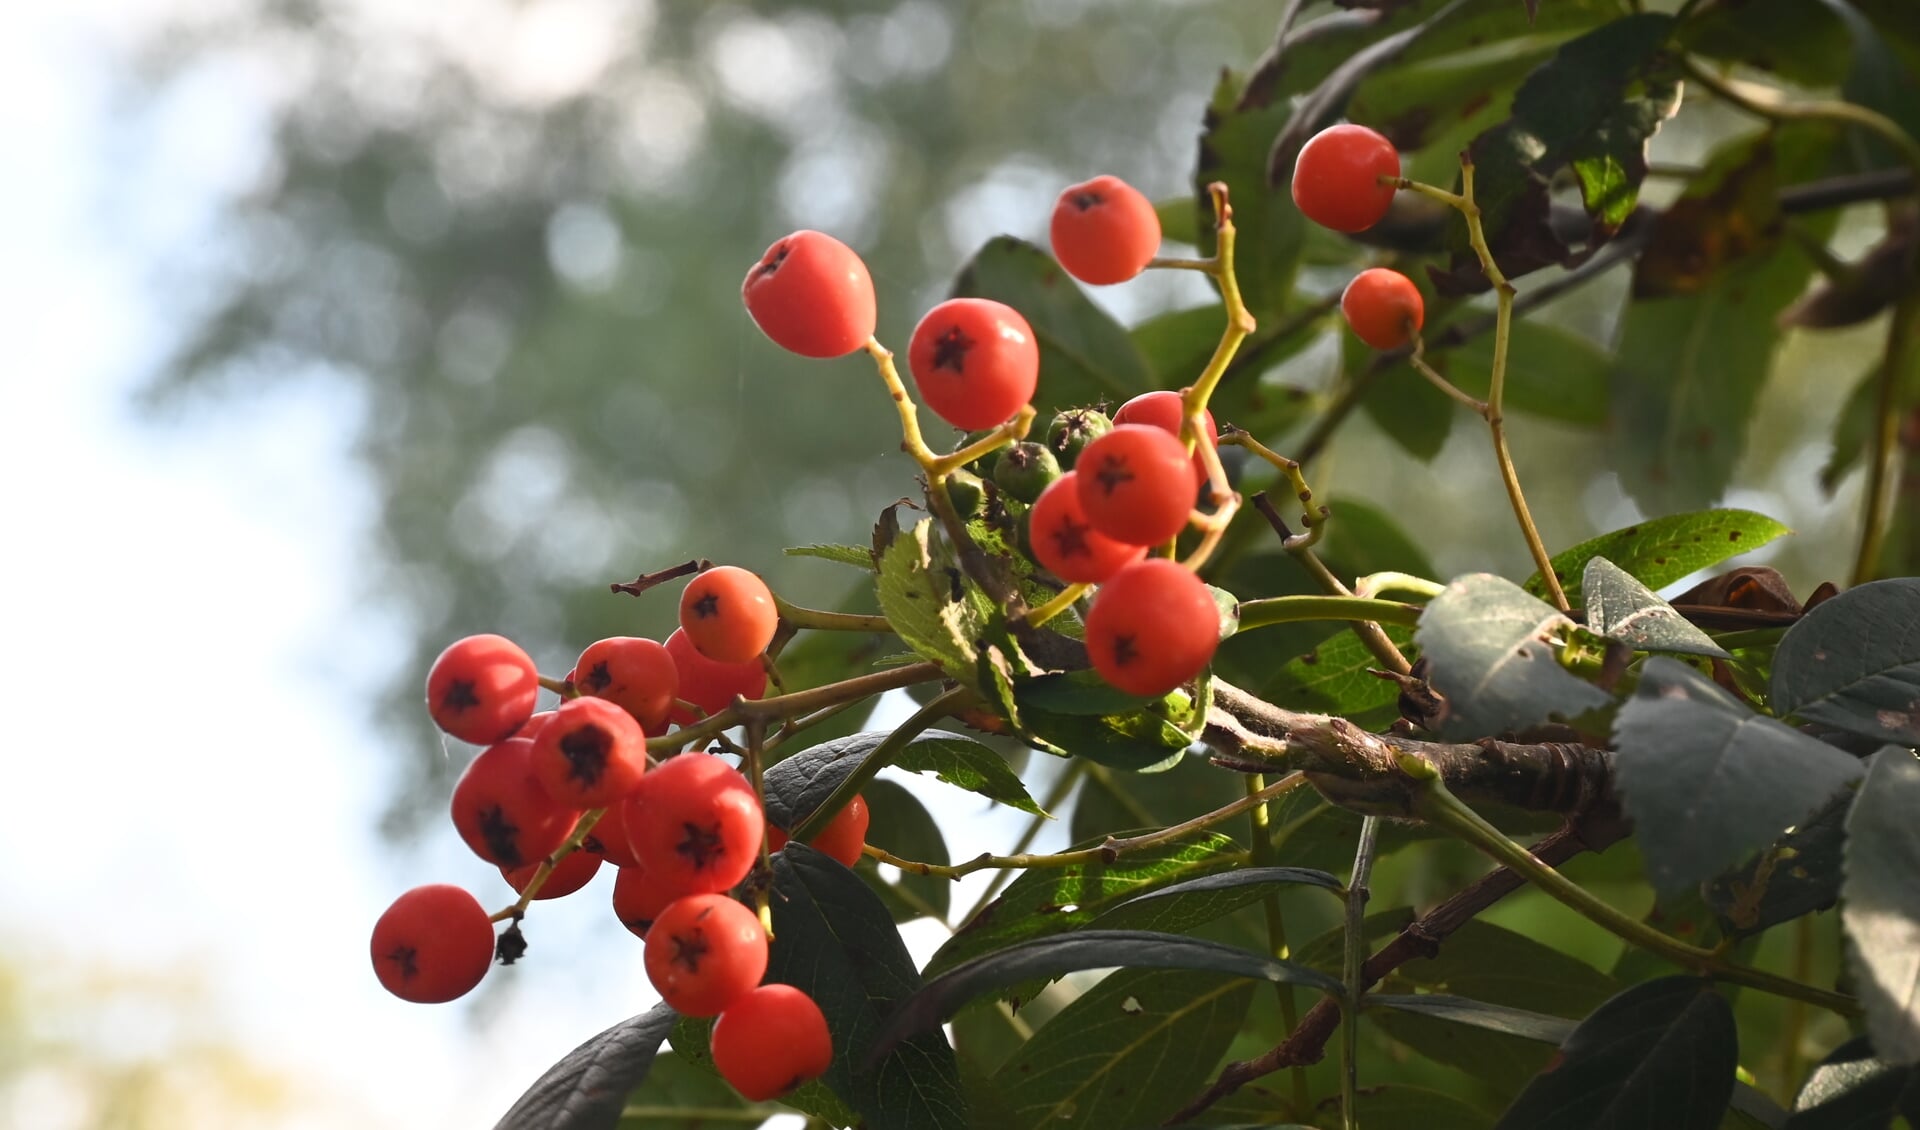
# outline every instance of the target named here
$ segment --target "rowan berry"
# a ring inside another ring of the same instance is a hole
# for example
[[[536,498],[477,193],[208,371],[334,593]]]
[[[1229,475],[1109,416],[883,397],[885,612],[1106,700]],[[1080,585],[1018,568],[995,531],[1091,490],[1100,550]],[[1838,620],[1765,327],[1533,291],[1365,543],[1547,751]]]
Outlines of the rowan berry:
[[[1189,453],[1172,434],[1155,426],[1139,424],[1116,424],[1112,431],[1089,444],[1076,464],[1079,501],[1086,516],[1096,530],[1131,545],[1153,545],[1169,541],[1185,528],[1200,482]]]
[[[724,565],[705,570],[693,578],[683,591],[679,608],[679,622],[689,642],[705,657],[717,663],[736,664],[754,662],[772,641],[778,626],[778,614],[772,593],[758,575],[736,566]]]
[[[1064,269],[1077,280],[1096,285],[1110,285],[1126,281],[1138,275],[1158,253],[1161,239],[1160,222],[1151,202],[1136,189],[1114,176],[1104,175],[1067,188],[1057,200],[1051,219],[1050,236],[1053,252]]]
[[[552,799],[535,776],[532,761],[534,742],[516,737],[489,747],[472,761],[454,786],[451,809],[453,822],[465,843],[481,858],[498,866],[516,868],[545,858],[565,841],[578,821],[579,811]]]
[[[1029,512],[1030,549],[1034,559],[1061,579],[1075,583],[1099,583],[1124,566],[1142,558],[1147,547],[1117,540],[1092,527],[1080,499],[1079,472],[1068,472],[1044,491]]]
[[[801,230],[775,241],[749,271],[742,286],[743,303],[754,321],[770,340],[793,353],[812,358],[837,358],[862,348],[875,332],[877,307],[873,284],[866,265],[852,249],[833,237],[817,231]]]
[[[976,517],[985,512],[986,495],[984,484],[980,477],[965,470],[958,470],[949,474],[945,480],[948,495],[956,513],[963,519]]]
[[[764,695],[767,684],[767,672],[759,657],[744,663],[722,663],[701,655],[683,629],[676,629],[667,639],[665,647],[679,673],[678,697],[693,704],[710,716],[730,706],[736,695],[750,699],[758,699]],[[673,721],[684,724],[693,720],[692,713],[675,707],[669,715]]]
[[[765,984],[749,991],[723,1009],[711,1032],[710,1042],[716,1070],[745,1098],[756,1103],[779,1098],[806,1082],[824,1074],[832,1064],[833,1046],[827,1023],[819,1007],[805,992],[788,984]]]
[[[465,637],[446,648],[433,663],[427,679],[426,696],[429,715],[444,732],[472,744],[486,745],[506,739],[529,720],[540,688],[535,664],[522,648],[502,636],[486,634]]]
[[[601,856],[582,850],[574,850],[562,858],[534,897],[538,901],[562,897],[575,892],[588,884],[598,872],[603,861]],[[503,876],[516,893],[523,893],[542,864],[538,861],[516,868],[502,868]]]
[[[849,868],[853,867],[862,857],[865,838],[870,822],[870,815],[863,797],[857,794],[845,806],[841,808],[809,842],[811,846]]]
[[[1135,396],[1117,409],[1113,417],[1113,424],[1143,424],[1162,428],[1180,439],[1183,435],[1184,400],[1180,393],[1169,390],[1156,390]],[[1218,450],[1218,430],[1210,410],[1202,410],[1203,440],[1207,446]],[[1204,458],[1196,445],[1193,459],[1196,475],[1203,485],[1208,475]]]
[[[684,1016],[699,1017],[715,1016],[754,988],[764,975],[768,959],[767,936],[756,914],[740,903],[718,893],[679,898],[660,912],[646,936],[644,962],[649,979],[668,1005]]]
[[[1132,695],[1149,696],[1161,695],[1198,675],[1211,659],[1219,639],[1219,612],[1210,592],[1194,573],[1171,559],[1151,557],[1121,569],[1099,588],[1085,621],[1085,642],[1094,669],[1111,685]]]
[[[1105,412],[1094,408],[1076,408],[1059,412],[1050,423],[1046,432],[1045,443],[1063,469],[1072,469],[1080,453],[1088,443],[1109,431],[1114,422]]]
[[[433,884],[416,887],[399,896],[381,915],[373,928],[370,947],[373,966],[380,983],[398,998],[417,1003],[445,1003],[466,994],[480,983],[492,962],[495,940],[490,916],[470,892],[451,884]]]
[[[1385,268],[1372,268],[1362,272],[1351,281],[1343,293],[1341,303],[1342,312],[1353,331],[1364,343],[1378,350],[1392,350],[1407,345],[1424,323],[1424,300],[1414,283],[1404,274]]]
[[[913,332],[908,349],[909,366],[927,408],[960,429],[987,429],[1005,422],[1030,401],[1038,384],[1039,360],[1037,341],[1029,324],[1018,311],[1000,302],[979,298],[954,298],[936,306],[924,316]]]
[[[606,699],[589,696],[568,700],[558,708],[553,719],[532,741],[531,765],[541,785],[554,800],[573,809],[602,808],[626,798],[638,784],[647,766],[645,735],[639,723],[621,707]]]
[[[636,637],[610,637],[591,644],[579,657],[571,681],[581,694],[609,700],[630,713],[646,733],[657,734],[665,732],[672,704],[680,689],[679,665],[660,642]]]
[[[1061,467],[1049,448],[1037,443],[1020,442],[1011,445],[998,462],[994,471],[994,482],[1001,492],[1017,501],[1032,504],[1046,488],[1061,476]]]
[[[534,713],[522,727],[515,732],[513,736],[531,740],[537,738],[540,732],[554,717],[555,711],[549,710]],[[567,678],[572,678],[571,672]]]
[[[630,845],[641,866],[687,893],[707,893],[728,890],[745,877],[760,849],[764,820],[761,804],[745,777],[714,755],[689,752],[668,759],[646,775],[633,795],[624,816]]]
[[[690,893],[660,879],[659,875],[637,864],[618,867],[612,899],[614,912],[625,927],[636,936],[644,940],[655,921],[666,907]]]
[[[606,808],[601,818],[590,831],[582,844],[583,851],[596,855],[621,868],[638,866],[638,860],[633,854],[626,827],[626,814],[631,806],[631,797]]]
[[[1392,143],[1377,131],[1355,124],[1339,124],[1319,132],[1304,145],[1297,158],[1292,183],[1292,198],[1303,215],[1332,230],[1348,233],[1362,232],[1378,223],[1389,210],[1397,188],[1393,182],[1381,183],[1381,177],[1399,178],[1401,169],[1399,156]]]

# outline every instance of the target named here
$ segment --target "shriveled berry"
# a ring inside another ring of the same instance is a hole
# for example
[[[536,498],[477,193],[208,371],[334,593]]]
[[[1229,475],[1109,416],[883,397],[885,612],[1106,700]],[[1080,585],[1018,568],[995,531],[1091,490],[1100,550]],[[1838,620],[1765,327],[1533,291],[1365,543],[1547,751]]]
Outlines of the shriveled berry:
[[[715,1016],[754,988],[764,975],[768,959],[767,936],[755,913],[727,896],[711,893],[678,899],[661,911],[646,934],[644,964],[653,985],[668,1005],[684,1016],[695,1017]]]
[[[1043,491],[1061,475],[1060,465],[1050,450],[1041,444],[1029,442],[1014,443],[1003,455],[994,470],[994,483],[1006,495],[1021,502],[1033,503]]]
[[[982,298],[955,298],[937,305],[916,325],[908,349],[909,366],[926,406],[946,421],[961,429],[988,429],[1005,422],[1030,401],[1036,389],[1039,371],[1038,345],[1030,326],[1018,311],[1002,303]]]
[[[564,856],[534,897],[536,901],[558,898],[575,892],[587,885],[598,872],[603,861],[600,856],[584,850],[575,850]],[[502,875],[517,893],[523,893],[540,867],[541,862],[533,862],[514,869],[502,868]]]
[[[667,882],[638,864],[619,867],[612,898],[614,912],[625,927],[637,937],[644,939],[655,921],[666,907],[689,893]]]
[[[1045,440],[1047,446],[1063,469],[1071,469],[1087,444],[1110,430],[1114,422],[1105,412],[1094,408],[1075,408],[1062,411],[1056,415],[1047,428]]]
[[[818,231],[800,230],[774,242],[747,274],[742,290],[743,301],[754,322],[773,342],[798,355],[815,358],[835,358],[861,349],[874,333],[878,309],[871,277],[862,259],[841,241]]]
[[[531,717],[539,690],[537,669],[528,654],[513,642],[499,635],[484,634],[466,637],[453,643],[435,660],[427,678],[426,695],[429,714],[442,730],[461,740],[482,745],[502,741],[519,729]]]
[[[1292,184],[1292,198],[1306,217],[1337,232],[1356,233],[1372,227],[1388,212],[1397,188],[1390,180],[1383,184],[1381,178],[1398,178],[1402,168],[1394,145],[1379,132],[1358,124],[1340,124],[1325,129],[1307,141],[1297,157]]]
[[[530,762],[544,790],[558,803],[576,809],[606,807],[631,795],[648,765],[644,733],[639,723],[621,707],[606,699],[588,696],[568,700],[556,710],[554,719],[534,738]]]
[[[464,841],[481,858],[497,866],[515,868],[546,858],[567,839],[578,819],[579,811],[552,799],[536,777],[532,763],[533,741],[516,737],[487,748],[471,762],[454,787],[451,807],[453,823]]]
[[[1362,272],[1349,283],[1343,294],[1341,304],[1343,314],[1356,335],[1366,344],[1378,350],[1393,350],[1409,344],[1424,322],[1424,301],[1417,287],[1407,276],[1387,268],[1372,268]]]
[[[683,590],[679,611],[681,629],[699,654],[713,661],[728,664],[754,663],[771,642],[779,624],[773,595],[758,575],[736,566],[722,565],[700,572]]]
[[[697,706],[708,715],[717,713],[730,705],[736,695],[757,700],[764,695],[767,684],[767,670],[758,658],[744,663],[720,663],[699,653],[683,629],[676,629],[667,639],[665,646],[679,673],[679,697]],[[691,712],[676,708],[671,713],[671,720],[683,724],[695,719]]]
[[[1169,541],[1186,527],[1200,481],[1186,448],[1169,432],[1147,424],[1116,424],[1112,431],[1087,446],[1076,466],[1079,501],[1086,516],[1096,529],[1114,539],[1134,545],[1153,545]]]
[[[371,959],[380,983],[398,998],[417,1003],[445,1003],[466,994],[479,984],[490,966],[494,951],[494,931],[487,912],[470,892],[451,884],[432,884],[413,888],[396,899],[378,919],[371,935]]]
[[[764,819],[760,802],[745,777],[714,755],[689,752],[668,759],[646,775],[631,800],[624,817],[630,843],[639,864],[661,880],[690,893],[721,892],[734,886],[746,876],[760,848]]]
[[[1078,472],[1068,472],[1047,488],[1034,505],[1029,515],[1029,536],[1032,556],[1037,562],[1063,580],[1075,583],[1099,583],[1126,565],[1143,558],[1147,547],[1119,541],[1094,528],[1081,504]]]
[[[720,1014],[710,1036],[715,1068],[741,1096],[755,1103],[779,1098],[806,1082],[823,1075],[832,1064],[833,1045],[825,1017],[815,1002],[803,990],[779,983],[759,986],[730,1003]]]
[[[1173,560],[1155,557],[1125,567],[1100,586],[1085,620],[1086,647],[1094,669],[1111,685],[1130,694],[1149,696],[1164,694],[1199,674],[1211,660],[1219,639],[1219,612],[1207,587],[1192,572]]]
[[[1136,277],[1158,253],[1161,239],[1161,225],[1150,201],[1136,189],[1115,176],[1103,175],[1067,188],[1057,200],[1051,219],[1050,236],[1054,254],[1065,270],[1076,279],[1093,285],[1111,285]]]
[[[634,637],[610,637],[591,644],[579,657],[572,679],[579,693],[612,701],[633,716],[647,734],[664,733],[673,701],[679,692],[680,676],[674,657],[658,641]]]

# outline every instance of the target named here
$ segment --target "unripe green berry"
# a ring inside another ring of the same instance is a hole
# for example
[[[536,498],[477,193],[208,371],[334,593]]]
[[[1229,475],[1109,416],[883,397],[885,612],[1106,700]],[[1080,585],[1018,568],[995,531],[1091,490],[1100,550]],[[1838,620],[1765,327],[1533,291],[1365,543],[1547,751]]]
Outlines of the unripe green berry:
[[[1005,450],[1004,446],[993,450],[966,465],[968,470],[983,478],[991,477],[995,467]],[[959,451],[991,435],[990,429],[967,433],[952,450]]]
[[[1053,454],[1061,467],[1071,470],[1080,452],[1088,443],[1111,430],[1113,422],[1106,413],[1095,408],[1078,408],[1065,410],[1056,415],[1049,425],[1045,437],[1046,446]]]
[[[986,506],[986,485],[981,478],[965,470],[957,470],[948,475],[945,481],[949,497],[959,517],[963,519],[971,519],[984,513]]]
[[[1062,473],[1059,463],[1051,452],[1043,445],[1030,442],[1022,442],[1013,445],[1004,451],[994,469],[993,480],[996,486],[1009,497],[1022,502],[1031,503]]]

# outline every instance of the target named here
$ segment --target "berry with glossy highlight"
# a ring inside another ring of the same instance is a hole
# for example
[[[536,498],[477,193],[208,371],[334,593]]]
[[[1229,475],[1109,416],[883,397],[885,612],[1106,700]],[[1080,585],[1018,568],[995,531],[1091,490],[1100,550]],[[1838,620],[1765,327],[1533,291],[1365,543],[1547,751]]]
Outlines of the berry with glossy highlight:
[[[466,994],[481,982],[492,962],[495,940],[490,916],[470,892],[451,884],[433,884],[416,887],[399,896],[381,915],[373,928],[370,947],[373,966],[382,985],[397,997],[415,1003],[445,1003]]]
[[[587,885],[598,872],[603,862],[602,857],[585,850],[575,850],[567,854],[557,865],[534,897],[536,902],[562,897],[575,892]],[[541,862],[533,862],[518,868],[502,868],[502,875],[516,893],[523,893],[540,867]]]
[[[505,740],[526,723],[532,714],[539,690],[537,670],[529,655],[515,643],[499,635],[483,634],[465,637],[446,648],[431,667],[425,687],[429,715],[444,732],[471,744],[486,745]]]
[[[472,761],[454,786],[451,807],[453,823],[464,841],[481,858],[499,867],[517,868],[548,856],[566,840],[579,818],[578,810],[554,800],[536,778],[532,761],[534,741],[516,737],[487,748]]]
[[[972,430],[996,427],[1013,416],[1033,398],[1039,374],[1038,345],[1030,325],[1018,311],[1000,302],[979,298],[955,298],[937,305],[923,317],[913,332],[908,349],[909,367],[926,407],[955,427]]]
[[[647,765],[645,735],[639,723],[626,711],[607,699],[587,696],[565,701],[532,741],[531,765],[543,788],[555,801],[575,809],[602,808],[627,798],[639,783]]]
[[[697,706],[708,715],[717,713],[730,705],[736,695],[757,700],[764,695],[768,680],[766,669],[758,657],[745,663],[723,663],[708,658],[700,653],[683,629],[676,629],[664,644],[679,673],[679,697]],[[692,712],[675,708],[670,715],[672,721],[683,724],[695,720]]]
[[[1200,482],[1191,457],[1177,438],[1159,427],[1141,424],[1116,424],[1112,431],[1089,444],[1078,459],[1075,472],[1081,508],[1094,528],[1114,539],[1138,546],[1157,545],[1176,537],[1187,525]]]
[[[1292,185],[1293,200],[1304,216],[1335,231],[1354,233],[1369,229],[1382,219],[1390,207],[1396,191],[1394,183],[1381,183],[1381,177],[1398,178],[1402,168],[1397,150],[1386,137],[1373,129],[1354,124],[1339,124],[1323,130],[1304,145],[1296,161]]]
[[[1210,662],[1219,640],[1219,611],[1208,589],[1189,569],[1167,558],[1148,558],[1119,571],[1099,588],[1085,622],[1085,642],[1094,669],[1111,685],[1132,695],[1153,696],[1165,693],[1198,675]]]
[[[611,637],[592,643],[579,657],[571,679],[579,693],[611,701],[632,715],[646,733],[664,733],[673,701],[678,694],[681,680],[677,663],[666,647],[654,640],[635,637]]]
[[[724,564],[699,573],[684,588],[679,607],[679,622],[688,640],[701,655],[717,663],[730,664],[755,663],[773,639],[778,626],[778,615],[773,595],[762,579],[749,570]]]
[[[864,262],[852,249],[833,237],[817,231],[801,230],[775,241],[749,271],[741,289],[744,303],[754,322],[773,342],[794,353],[811,358],[835,358],[860,350],[873,335],[878,315],[873,283]]]
[[[769,957],[766,933],[754,912],[725,895],[709,894],[680,898],[661,911],[646,934],[644,964],[650,980],[668,1005],[686,1017],[713,1017],[753,989],[764,975]]]
[[[630,845],[639,864],[665,882],[689,894],[725,891],[744,879],[760,849],[764,818],[759,800],[744,776],[712,754],[689,752],[668,759],[646,775],[628,803],[624,818]]]
[[[832,1063],[833,1045],[825,1018],[818,1006],[804,991],[789,985],[776,983],[757,987],[726,1006],[712,1029],[711,1046],[716,1070],[745,1098],[756,1103],[779,1098],[806,1082],[823,1075]]]
[[[848,868],[855,866],[862,857],[866,834],[870,824],[870,814],[863,796],[858,794],[843,807],[807,842],[810,846],[836,860]],[[765,832],[768,838],[767,847],[770,853],[782,850],[790,840],[788,832],[769,823]]]
[[[1351,281],[1342,295],[1341,306],[1344,317],[1353,331],[1364,343],[1378,350],[1393,350],[1409,344],[1424,322],[1424,301],[1417,287],[1407,276],[1387,268],[1373,268],[1362,272]]]
[[[1031,556],[1060,579],[1075,583],[1100,583],[1124,566],[1145,556],[1146,546],[1119,541],[1094,528],[1081,503],[1078,471],[1067,473],[1048,487],[1034,504],[1028,516]]]
[[[664,880],[657,874],[636,863],[630,866],[621,866],[617,873],[612,898],[614,912],[623,925],[636,936],[644,940],[655,921],[668,906],[689,893]]]
[[[1067,188],[1058,198],[1051,218],[1050,237],[1054,254],[1064,269],[1077,280],[1096,285],[1113,285],[1136,277],[1158,253],[1162,235],[1159,219],[1150,201],[1134,187],[1109,174]]]

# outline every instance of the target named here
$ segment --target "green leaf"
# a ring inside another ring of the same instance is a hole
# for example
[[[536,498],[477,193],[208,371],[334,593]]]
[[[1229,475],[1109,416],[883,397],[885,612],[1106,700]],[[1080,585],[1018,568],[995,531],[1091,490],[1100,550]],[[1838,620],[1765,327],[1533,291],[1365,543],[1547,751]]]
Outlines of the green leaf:
[[[1082,757],[1108,767],[1132,771],[1149,771],[1171,767],[1197,738],[1204,711],[1185,690],[1176,690],[1150,701],[1125,695],[1128,706],[1101,715],[1084,712],[1084,699],[1062,712],[1031,708],[1024,688],[1048,681],[1056,694],[1066,694],[1079,673],[1067,676],[1052,676],[1016,687],[1022,737],[1050,752]]]
[[[952,291],[953,297],[982,297],[997,300],[1018,310],[1031,325],[1040,348],[1040,382],[1033,406],[1044,414],[1066,407],[1093,404],[1101,400],[1121,401],[1156,387],[1153,372],[1123,327],[1086,296],[1045,250],[1012,237],[1002,236],[989,241],[960,272]]]
[[[1562,669],[1548,638],[1572,624],[1565,616],[1505,579],[1489,574],[1472,574],[1456,580],[1424,609],[1414,638],[1432,665],[1431,685],[1448,699],[1449,709],[1442,730],[1451,735],[1482,736],[1517,730],[1547,721],[1554,716],[1569,718],[1610,704],[1611,696]]]
[[[1657,656],[1646,663],[1635,695],[1619,712],[1614,729],[1616,781],[1626,813],[1635,824],[1651,883],[1662,893],[1677,894],[1766,845],[1861,776],[1857,759],[1747,708],[1708,679],[1677,660]]]
[[[1125,901],[1097,916],[1090,924],[1095,929],[1136,929],[1170,933],[1185,933],[1260,899],[1276,885],[1309,885],[1336,892],[1344,890],[1341,881],[1327,872],[1295,867],[1247,867],[1177,883]]]
[[[1570,600],[1577,608],[1583,601],[1581,581],[1587,561],[1603,556],[1651,589],[1660,589],[1694,572],[1759,547],[1792,531],[1773,519],[1748,510],[1713,509],[1652,519],[1590,539],[1552,556],[1550,561]],[[1545,595],[1545,585],[1537,573],[1523,587],[1536,596]]]
[[[1573,1018],[1584,1016],[1620,989],[1620,984],[1611,976],[1582,961],[1518,933],[1487,922],[1472,920],[1451,935],[1434,956],[1406,963],[1393,973],[1395,978],[1434,993],[1468,998],[1492,1006],[1515,1008]]]
[[[1026,788],[1001,754],[978,742],[959,734],[940,730],[929,730],[909,744],[894,761],[895,767],[909,772],[930,773],[943,782],[1035,816],[1051,818],[1031,797]]]
[[[1184,196],[1155,202],[1154,209],[1165,240],[1192,245],[1196,242],[1198,225],[1198,205],[1193,198]]]
[[[1109,863],[1098,859],[1065,867],[1029,869],[1012,882],[998,898],[963,926],[935,953],[925,968],[929,975],[949,970],[973,958],[1037,938],[1078,929],[1126,898],[1177,882],[1228,868],[1244,859],[1228,836],[1210,832],[1174,843],[1127,853]],[[1104,841],[1104,837],[1078,846],[1092,849]]]
[[[1856,587],[1816,606],[1784,635],[1775,650],[1770,697],[1775,711],[1877,740],[1920,746],[1920,578],[1908,577],[1874,582]]]
[[[1847,818],[1846,874],[1842,890],[1842,919],[1848,938],[1848,967],[1866,1013],[1867,1031],[1878,1054],[1891,1062],[1909,1064],[1920,1061],[1920,886],[1915,883],[1920,863],[1920,762],[1908,751],[1890,747],[1876,755]]]
[[[1706,5],[1676,31],[1677,45],[1722,64],[1741,62],[1805,87],[1834,87],[1844,78],[1849,50],[1843,28],[1829,12],[1804,0],[1748,0],[1740,5]]]
[[[1731,657],[1700,629],[1688,621],[1651,590],[1606,558],[1596,556],[1588,561],[1583,574],[1582,591],[1586,605],[1588,629],[1638,650],[1699,655],[1726,659]]]
[[[1844,793],[1831,799],[1815,814],[1739,869],[1716,876],[1702,889],[1703,896],[1719,918],[1722,931],[1730,938],[1740,939],[1757,934],[1773,926],[1833,906],[1840,896],[1845,838],[1845,818],[1853,797]]]
[[[1399,694],[1399,685],[1371,674],[1380,662],[1352,632],[1341,632],[1310,651],[1286,663],[1262,690],[1263,697],[1283,708],[1302,712],[1337,714],[1350,717],[1392,708]],[[1387,625],[1382,627],[1389,639],[1404,651],[1413,643],[1413,630],[1399,625]]]
[[[1224,944],[1184,936],[1138,931],[1086,930],[1063,936],[1036,939],[967,961],[931,979],[890,1017],[879,1047],[941,1023],[967,1001],[996,989],[1082,970],[1113,967],[1171,969],[1221,973],[1267,982],[1303,985],[1332,995],[1341,992],[1340,980],[1319,971]]]
[[[1356,1097],[1357,1124],[1379,1130],[1485,1130],[1488,1118],[1483,1112],[1457,1098],[1439,1091],[1390,1083],[1384,1086],[1364,1087]]]
[[[556,1063],[513,1105],[496,1126],[496,1130],[598,1130],[616,1125],[626,1096],[646,1079],[660,1049],[679,1016],[663,1003],[641,1015],[625,1020],[587,1040]]]
[[[1898,57],[1876,27],[1847,0],[1821,0],[1844,24],[1852,45],[1850,67],[1841,88],[1843,97],[1849,102],[1875,110],[1899,126],[1910,136],[1920,136],[1920,77]],[[1903,165],[1904,157],[1889,141],[1870,131],[1856,128],[1855,135],[1873,167],[1897,167]]]
[[[670,1039],[674,1054],[685,1063],[731,1091],[721,1078],[712,1057],[710,1042],[714,1019],[682,1017],[674,1027]],[[821,1079],[813,1079],[780,1098],[780,1106],[796,1110],[834,1126],[852,1126],[859,1118]]]
[[[1205,115],[1193,185],[1201,206],[1197,244],[1202,255],[1213,255],[1217,241],[1208,185],[1218,180],[1228,187],[1236,232],[1236,278],[1246,304],[1258,322],[1280,314],[1291,296],[1304,242],[1305,221],[1286,193],[1268,187],[1267,160],[1272,141],[1290,117],[1286,102],[1241,108],[1242,79],[1225,72],[1215,90]]]
[[[1534,1080],[1500,1119],[1495,1130],[1625,1130],[1657,1126],[1665,1130],[1716,1130],[1733,1092],[1738,1055],[1737,1037],[1731,1008],[1709,983],[1692,977],[1672,977],[1636,985],[1603,1004],[1562,1042],[1560,1059]]]
[[[1812,1072],[1796,1098],[1794,1112],[1785,1125],[1785,1130],[1887,1130],[1896,1116],[1904,1116],[1910,1124],[1920,1125],[1920,1075],[1911,1066],[1896,1065],[1875,1057],[1872,1046],[1865,1037],[1857,1037],[1836,1048]]]
[[[784,1108],[770,1103],[748,1103],[718,1076],[695,1067],[672,1051],[658,1053],[644,1083],[626,1097],[616,1130],[703,1130],[732,1123],[748,1128],[759,1126]]]
[[[1184,970],[1124,969],[1109,976],[1054,1017],[994,1076],[993,1087],[1005,1097],[1015,1116],[1010,1128],[1156,1126],[1201,1090],[1239,1028],[1251,1002],[1255,984],[1240,977]]]
[[[881,1019],[922,990],[921,979],[883,903],[862,881],[836,862],[803,844],[790,844],[773,859],[773,929],[780,942],[771,949],[767,981],[794,985],[809,994],[824,1012],[835,1041],[835,1057],[823,1081],[872,1127],[965,1127],[967,1106],[952,1049],[937,1028],[878,1045]]]
[[[936,532],[932,519],[923,519],[894,538],[881,556],[877,589],[880,607],[901,639],[923,658],[938,664],[950,676],[971,683],[976,676],[977,642],[994,611],[991,602],[968,581],[956,581],[960,574],[944,536]]]
[[[840,544],[814,543],[806,545],[784,548],[786,556],[817,558],[840,563],[871,571],[875,566],[870,548]]]
[[[1216,348],[1225,326],[1224,306],[1216,302],[1200,307],[1170,311],[1156,315],[1135,326],[1131,332],[1132,339],[1162,383],[1185,384],[1195,379]]]
[[[1076,843],[1101,843],[1110,834],[1120,835],[1130,828],[1165,827],[1202,813],[1212,811],[1244,795],[1242,780],[1207,763],[1205,759],[1189,757],[1160,773],[1149,775],[1106,772],[1090,774],[1075,795],[1069,818],[1069,841]],[[1231,822],[1214,828],[1244,846],[1247,822]],[[1351,849],[1341,866],[1351,861]]]
[[[1530,319],[1519,319],[1511,325],[1504,408],[1582,426],[1599,427],[1607,421],[1607,382],[1612,363],[1611,355],[1585,337],[1553,325]],[[1490,390],[1494,337],[1484,333],[1441,352],[1428,354],[1435,366],[1459,388],[1482,400]]]
[[[1819,473],[1821,488],[1831,497],[1853,467],[1860,463],[1863,455],[1869,449],[1876,411],[1878,388],[1876,364],[1859,378],[1835,422],[1832,440],[1832,451]]]
[[[869,731],[813,746],[765,770],[767,819],[779,828],[790,829],[805,821],[891,732]],[[897,755],[892,765],[908,772],[931,773],[945,782],[1035,815],[1045,816],[1000,754],[961,734],[935,729],[918,734]]]
[[[1385,435],[1409,454],[1423,462],[1430,462],[1445,446],[1456,420],[1465,410],[1431,384],[1409,370],[1390,374],[1387,379],[1377,381],[1362,396],[1361,405],[1368,417]],[[1347,372],[1357,372],[1371,356],[1371,350],[1348,330],[1343,340]]]
[[[1388,1009],[1416,1014],[1499,1034],[1547,1044],[1560,1044],[1575,1030],[1576,1025],[1568,1019],[1448,994],[1434,993],[1413,995],[1372,993],[1363,998],[1368,1009]]]
[[[890,851],[903,858],[943,865],[951,861],[943,833],[928,811],[912,793],[894,781],[875,778],[862,789],[870,817],[865,841]],[[888,905],[896,922],[905,922],[929,913],[944,920],[950,909],[953,883],[949,879],[903,872],[894,884],[880,879],[876,862],[864,856],[854,869],[873,886]]]

